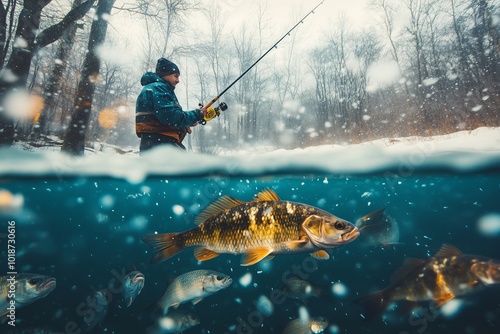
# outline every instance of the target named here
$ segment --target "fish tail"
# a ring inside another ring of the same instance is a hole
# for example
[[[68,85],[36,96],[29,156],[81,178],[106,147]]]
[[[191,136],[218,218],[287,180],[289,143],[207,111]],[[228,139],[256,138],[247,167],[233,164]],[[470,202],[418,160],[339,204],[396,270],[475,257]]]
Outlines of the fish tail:
[[[387,288],[357,299],[354,302],[361,306],[365,309],[364,316],[367,320],[371,320],[376,317],[381,315],[389,305],[392,301],[390,289]]]
[[[155,252],[152,257],[150,262],[153,264],[159,263],[173,256],[184,249],[183,243],[180,243],[178,239],[179,233],[167,233],[165,234],[154,234],[142,236],[142,241],[149,245]]]

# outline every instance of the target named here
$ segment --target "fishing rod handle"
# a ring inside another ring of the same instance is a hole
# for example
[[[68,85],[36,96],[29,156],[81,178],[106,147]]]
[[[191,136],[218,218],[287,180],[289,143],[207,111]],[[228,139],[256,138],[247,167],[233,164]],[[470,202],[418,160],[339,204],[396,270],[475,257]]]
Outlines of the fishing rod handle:
[[[220,96],[217,96],[209,102],[204,106],[204,108],[208,108],[207,109],[213,105],[213,103],[214,103],[218,100]]]

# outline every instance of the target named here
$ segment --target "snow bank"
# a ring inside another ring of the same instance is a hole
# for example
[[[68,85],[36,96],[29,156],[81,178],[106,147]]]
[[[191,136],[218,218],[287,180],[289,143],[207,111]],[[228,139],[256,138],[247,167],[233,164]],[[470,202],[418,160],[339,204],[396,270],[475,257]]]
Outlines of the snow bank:
[[[0,150],[0,175],[7,176],[35,177],[41,175],[58,177],[77,176],[106,176],[124,179],[137,184],[149,176],[194,176],[220,174],[230,176],[247,176],[290,173],[322,173],[355,175],[362,174],[391,173],[404,176],[409,173],[433,171],[457,172],[500,171],[500,128],[481,128],[476,130],[459,132],[453,134],[428,138],[416,137],[385,139],[349,146],[328,145],[291,150],[276,150],[264,152],[252,151],[226,152],[220,155],[210,155],[185,152],[169,147],[158,148],[140,157],[136,155],[106,154],[88,154],[84,157],[78,158],[68,156],[59,152],[28,152],[12,148]]]

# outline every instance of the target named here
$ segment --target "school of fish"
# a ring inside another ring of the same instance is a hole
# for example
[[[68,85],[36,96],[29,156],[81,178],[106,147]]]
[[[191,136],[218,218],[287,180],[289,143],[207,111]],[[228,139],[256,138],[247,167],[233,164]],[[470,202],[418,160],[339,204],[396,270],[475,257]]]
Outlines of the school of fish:
[[[361,235],[358,244],[365,247],[398,245],[400,234],[398,224],[381,209],[359,218],[355,225],[330,213],[306,204],[281,200],[274,191],[268,189],[258,193],[253,200],[246,202],[225,195],[210,205],[195,218],[196,227],[186,231],[144,235],[141,239],[155,251],[150,263],[157,263],[167,260],[187,248],[194,247],[194,255],[197,260],[203,262],[224,254],[242,254],[240,265],[249,266],[282,254],[309,253],[317,259],[328,259],[331,255],[326,251],[354,241]],[[409,302],[415,307],[425,302],[430,302],[439,307],[456,298],[466,296],[493,285],[500,284],[500,261],[483,256],[464,254],[452,245],[444,244],[436,254],[427,259],[406,259],[403,265],[392,276],[390,286],[355,300],[364,310],[363,317],[370,320],[382,315],[392,303],[402,301]],[[155,317],[152,325],[145,330],[149,334],[179,333],[200,324],[199,319],[191,313],[177,309],[181,304],[188,303],[195,305],[204,299],[229,287],[234,281],[229,275],[205,269],[189,271],[178,275],[168,282],[163,293],[155,304],[159,314]],[[0,276],[0,316],[5,322],[10,301],[9,287],[15,284],[16,296],[16,308],[21,308],[47,296],[56,286],[55,279],[47,276],[26,273],[13,276]],[[285,297],[301,300],[304,304],[308,298],[319,298],[323,290],[300,277],[292,276],[285,281],[281,290]],[[125,307],[129,308],[145,286],[145,275],[134,268],[123,275],[121,285]],[[107,315],[109,302],[106,296],[106,290],[98,290],[87,298],[97,307],[93,313],[88,313],[83,319],[86,331],[93,330]],[[282,334],[323,333],[329,323],[319,316],[306,319],[295,319],[286,324]]]

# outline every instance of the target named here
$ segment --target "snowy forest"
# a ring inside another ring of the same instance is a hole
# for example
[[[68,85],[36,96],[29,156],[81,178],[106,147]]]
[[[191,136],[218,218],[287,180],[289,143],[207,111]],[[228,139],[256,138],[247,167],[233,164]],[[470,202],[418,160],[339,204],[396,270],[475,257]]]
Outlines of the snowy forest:
[[[500,0],[365,0],[372,21],[356,28],[342,12],[331,13],[331,19],[313,43],[308,27],[315,18],[308,18],[274,50],[221,98],[230,107],[217,118],[195,128],[185,141],[187,147],[198,152],[216,153],[220,149],[234,149],[244,146],[269,146],[288,149],[313,145],[357,143],[375,139],[416,135],[427,136],[500,125]],[[135,133],[135,100],[141,88],[140,77],[146,71],[153,70],[157,59],[163,56],[179,64],[183,86],[175,90],[185,111],[197,108],[198,103],[208,102],[255,62],[272,44],[317,3],[308,2],[299,8],[283,8],[283,27],[268,16],[266,1],[256,1],[255,12],[236,23],[227,24],[223,14],[229,1],[175,0],[36,0],[30,1],[2,0],[0,7],[0,103],[0,144],[6,146],[21,142],[43,145],[48,142],[58,143],[64,152],[80,155],[97,141],[125,149],[138,149],[138,139]]]

